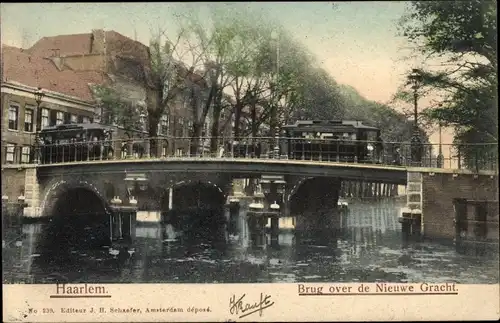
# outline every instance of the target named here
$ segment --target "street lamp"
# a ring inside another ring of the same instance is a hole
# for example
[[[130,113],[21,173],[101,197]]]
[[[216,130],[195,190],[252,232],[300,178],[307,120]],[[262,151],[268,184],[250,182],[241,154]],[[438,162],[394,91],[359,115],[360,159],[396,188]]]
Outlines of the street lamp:
[[[273,108],[271,117],[273,122],[274,130],[274,146],[273,150],[274,158],[279,158],[279,148],[280,126],[278,116],[279,101],[275,100],[273,103]],[[280,64],[280,43],[279,32],[273,31],[271,35],[271,38],[276,41],[276,69],[275,86],[274,90],[277,91],[279,82]]]
[[[96,116],[94,120],[95,122],[100,124],[103,123],[103,110],[102,99],[100,98],[96,98],[96,102],[95,115]]]
[[[34,94],[37,107],[36,113],[37,119],[41,120],[41,118],[38,118],[39,114],[41,113],[40,108],[40,106],[42,102],[42,100],[45,95],[41,87],[38,87]],[[36,164],[40,163],[40,153],[39,136],[39,132],[37,128],[40,127],[41,130],[41,125],[37,125],[39,126],[35,128],[35,150],[34,163]]]
[[[419,69],[412,69],[412,73],[409,75],[409,79],[412,84],[412,88],[414,92],[414,127],[413,134],[411,140],[411,158],[413,163],[420,164],[422,157],[422,143],[420,137],[418,123],[418,90],[420,87],[422,79],[422,76]]]
[[[440,118],[439,120],[439,141],[438,150],[439,148],[437,159],[437,168],[442,168],[444,163],[444,157],[442,151],[442,122]],[[442,105],[440,103],[439,107],[441,108]]]

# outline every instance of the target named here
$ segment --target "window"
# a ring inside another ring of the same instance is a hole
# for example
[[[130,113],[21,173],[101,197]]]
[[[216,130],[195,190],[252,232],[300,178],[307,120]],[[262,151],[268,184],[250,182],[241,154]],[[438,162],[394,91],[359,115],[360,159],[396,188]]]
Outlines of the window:
[[[34,110],[32,109],[26,108],[25,111],[24,132],[33,132],[33,126]]]
[[[179,123],[179,135],[180,137],[184,136],[184,120],[181,116],[178,121]]]
[[[82,121],[84,123],[90,123],[90,118],[86,116],[83,116]]]
[[[78,123],[77,120],[77,115],[73,114],[70,114],[70,123],[75,124],[73,123]]]
[[[7,144],[6,147],[6,162],[11,163],[15,162],[14,161],[15,153],[15,145],[13,144]]]
[[[64,113],[59,111],[56,114],[56,125],[63,124],[64,122]]]
[[[49,126],[50,122],[49,121],[49,110],[45,108],[42,108],[41,111],[41,127],[42,129]]]
[[[8,120],[9,118],[8,129],[13,130],[18,130],[18,117],[19,107],[15,105],[10,105],[9,107]]]
[[[30,161],[30,147],[28,146],[24,146],[22,147],[21,156],[21,163],[29,163]]]
[[[168,134],[168,116],[164,115],[165,116],[162,116],[160,123],[160,130],[161,134],[165,134],[164,135]]]

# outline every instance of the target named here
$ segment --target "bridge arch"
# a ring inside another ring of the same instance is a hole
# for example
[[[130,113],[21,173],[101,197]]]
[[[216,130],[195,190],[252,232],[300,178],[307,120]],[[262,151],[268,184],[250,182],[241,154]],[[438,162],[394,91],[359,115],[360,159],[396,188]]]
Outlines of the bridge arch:
[[[340,186],[341,182],[339,178],[329,177],[308,177],[300,180],[292,189],[288,197],[288,201],[290,208],[290,215],[301,215],[305,212],[322,213],[322,212],[336,208],[339,196]]]
[[[199,180],[181,180],[183,181],[171,182],[165,188],[160,201],[162,211],[166,211],[169,209],[170,189],[173,189],[172,196],[172,204],[170,208],[174,207],[176,209],[178,204],[182,207],[196,206],[203,207],[205,203],[209,206],[221,206],[224,204],[226,197],[226,192],[214,182]],[[204,193],[208,194],[208,197],[211,197],[213,203],[206,203],[211,200],[203,197],[207,197]],[[192,205],[187,205],[178,202],[183,200]]]
[[[110,217],[111,211],[105,199],[99,190],[87,181],[60,181],[50,186],[45,195],[42,207],[42,214],[50,219],[48,224],[43,231],[40,247],[48,247],[47,250],[66,253],[70,250],[79,249],[97,248],[110,243]]]
[[[107,214],[109,215],[111,211],[108,202],[107,204],[106,194],[97,188],[98,187],[91,182],[86,180],[54,180],[49,183],[48,187],[45,191],[40,207],[41,217],[51,216],[54,208],[54,204],[59,197],[63,194],[71,190],[79,189],[83,189],[91,192],[95,194],[100,200]]]

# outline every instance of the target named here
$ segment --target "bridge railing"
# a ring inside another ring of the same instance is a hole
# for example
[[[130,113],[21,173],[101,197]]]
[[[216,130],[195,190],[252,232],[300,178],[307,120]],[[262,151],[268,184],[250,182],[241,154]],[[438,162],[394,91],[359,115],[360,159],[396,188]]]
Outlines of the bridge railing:
[[[432,167],[453,169],[498,170],[498,144],[469,144],[465,145],[445,144],[423,144],[416,148],[408,142],[384,142],[336,139],[284,138],[267,137],[249,138],[219,138],[203,137],[194,139],[190,137],[156,137],[150,138],[121,139],[87,142],[71,142],[47,144],[38,146],[34,145],[28,149],[21,147],[3,146],[4,163],[18,164],[23,163],[36,163],[47,164],[112,160],[163,158],[212,158],[239,159],[244,158],[294,160],[346,163],[363,163],[395,166]]]

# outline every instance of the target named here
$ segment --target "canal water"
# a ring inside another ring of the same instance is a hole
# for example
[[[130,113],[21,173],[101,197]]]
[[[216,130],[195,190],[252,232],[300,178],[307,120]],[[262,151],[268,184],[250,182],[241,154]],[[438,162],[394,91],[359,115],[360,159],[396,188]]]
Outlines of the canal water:
[[[249,233],[244,219],[246,210],[241,210],[238,222],[239,234],[233,235],[223,234],[225,239],[207,239],[205,235],[195,235],[195,239],[186,239],[172,228],[161,228],[159,224],[139,224],[136,229],[136,238],[132,246],[119,250],[105,247],[89,250],[82,246],[63,249],[64,241],[60,241],[59,251],[44,249],[40,243],[45,224],[29,224],[22,227],[22,237],[5,242],[3,246],[3,283],[99,282],[104,283],[217,283],[300,282],[420,282],[499,283],[499,269],[497,259],[491,255],[458,254],[453,247],[431,242],[413,243],[407,246],[402,242],[401,227],[398,218],[402,202],[390,201],[350,201],[350,214],[343,234],[333,238],[334,243],[324,244],[297,239],[290,228],[296,222],[293,218],[282,218],[278,245],[253,246],[249,239]]]

